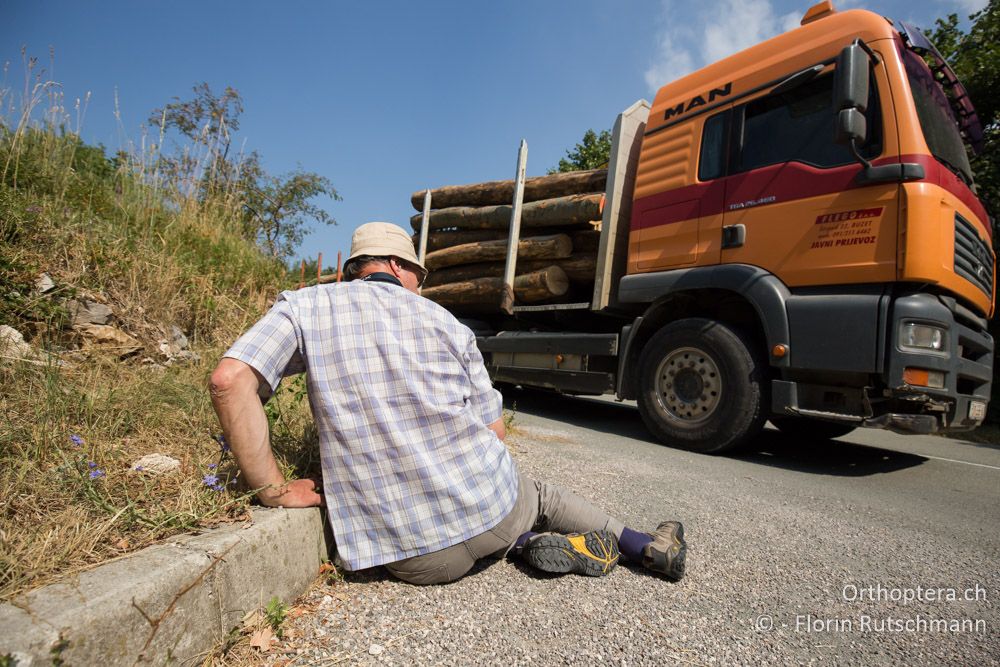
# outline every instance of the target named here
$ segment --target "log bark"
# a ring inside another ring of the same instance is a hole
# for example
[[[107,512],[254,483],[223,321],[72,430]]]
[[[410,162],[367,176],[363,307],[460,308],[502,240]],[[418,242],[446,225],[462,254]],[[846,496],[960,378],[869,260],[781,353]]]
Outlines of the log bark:
[[[518,261],[516,267],[517,275],[533,272],[551,265],[560,267],[572,283],[594,283],[596,269],[596,255],[575,252],[568,257],[561,259],[541,259]],[[458,265],[430,271],[425,284],[425,288],[488,277],[502,277],[504,273],[504,261]]]
[[[530,178],[525,180],[524,203],[568,195],[573,193],[603,191],[606,187],[607,169],[560,173]],[[513,203],[514,180],[506,180],[454,186],[447,186],[431,190],[432,197],[431,204],[433,208],[438,209],[459,206],[487,206]],[[411,203],[416,211],[422,211],[425,189],[411,194]]]
[[[426,249],[428,253],[448,247],[474,242],[506,239],[508,235],[507,230],[469,230],[465,231],[433,231],[429,233]],[[412,236],[415,249],[418,249],[419,239],[419,232]]]
[[[507,240],[498,240],[464,244],[426,254],[424,265],[431,271],[446,267],[464,264],[505,259],[507,248]],[[569,236],[562,234],[523,238],[518,243],[518,259],[543,259],[568,257],[572,252],[572,242]]]
[[[494,307],[498,310],[503,287],[503,277],[487,277],[459,282],[455,282],[423,289],[422,295],[445,307]],[[526,303],[531,303],[563,295],[568,291],[569,282],[565,273],[557,266],[551,266],[519,276],[514,279],[515,300]]]
[[[429,234],[427,244],[427,253],[445,248],[472,242],[506,239],[508,235],[507,230],[469,230],[465,231],[434,231]],[[573,240],[573,252],[595,252],[599,245],[600,232],[585,224],[581,229],[569,228],[530,228],[533,236],[567,233]],[[414,234],[412,238],[415,250],[418,248],[419,234]]]
[[[595,281],[596,267],[596,255],[585,253],[575,253],[566,258],[557,260],[551,263],[562,269],[572,283],[591,284]],[[527,272],[535,270],[547,260],[530,260],[523,262],[518,262],[517,266]]]
[[[577,194],[531,202],[522,206],[521,227],[566,226],[577,225],[601,218],[605,201],[602,193]],[[473,230],[505,230],[509,227],[512,208],[511,204],[479,207],[457,207],[432,210],[429,217],[430,231],[446,229]],[[413,215],[411,219],[411,227],[418,232],[422,223],[422,215]]]

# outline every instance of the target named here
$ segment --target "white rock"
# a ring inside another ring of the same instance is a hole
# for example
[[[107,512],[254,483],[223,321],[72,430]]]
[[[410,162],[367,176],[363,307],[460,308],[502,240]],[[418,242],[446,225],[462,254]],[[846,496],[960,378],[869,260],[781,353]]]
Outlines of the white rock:
[[[42,273],[38,277],[35,284],[36,291],[40,294],[44,294],[55,288],[55,284],[51,277],[46,273]]]
[[[180,461],[169,456],[157,453],[144,456],[133,463],[133,469],[139,469],[139,471],[155,475],[169,473],[180,469],[181,465]]]
[[[165,365],[182,365],[199,363],[201,359],[198,353],[188,350],[180,350],[168,359]]]
[[[384,650],[384,646],[377,644],[371,644],[368,650],[368,654],[375,656],[380,655]]]
[[[171,342],[180,349],[183,350],[188,348],[189,342],[186,336],[180,328],[175,325],[171,325]]]
[[[26,343],[22,333],[12,327],[5,325],[0,325],[0,353],[7,357],[24,358],[30,359],[35,357],[34,351],[30,344]]]
[[[169,359],[181,351],[180,347],[161,339],[158,343],[158,349],[164,357]]]

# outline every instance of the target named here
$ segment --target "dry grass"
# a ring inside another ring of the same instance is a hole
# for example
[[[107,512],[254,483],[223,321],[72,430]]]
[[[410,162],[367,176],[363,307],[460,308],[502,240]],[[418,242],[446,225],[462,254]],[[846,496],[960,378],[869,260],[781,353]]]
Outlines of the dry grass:
[[[152,370],[134,363],[123,364],[112,359],[96,358],[65,368],[20,364],[0,366],[0,415],[0,535],[0,598],[7,599],[21,591],[142,547],[177,532],[197,530],[221,522],[244,519],[249,493],[237,483],[237,471],[215,437],[218,427],[204,387],[210,364]],[[269,405],[276,450],[289,476],[313,469],[316,439],[307,407],[289,390],[281,391]],[[136,460],[149,453],[165,454],[180,461],[179,470],[159,476],[134,469]],[[215,358],[220,350],[202,350],[206,358]]]
[[[18,328],[49,363],[29,363],[0,357],[0,600],[175,534],[245,517],[249,492],[229,483],[236,473],[214,436],[219,431],[206,391],[207,376],[226,346],[267,308],[280,289],[288,288],[282,264],[265,256],[241,233],[241,203],[236,192],[197,193],[192,174],[163,174],[157,146],[125,151],[111,162],[100,149],[84,144],[72,130],[80,104],[64,104],[55,85],[47,81],[25,89],[16,108],[11,90],[0,90],[0,323]],[[267,404],[275,446],[287,474],[304,472],[314,464],[316,439],[307,405],[294,385]],[[68,326],[64,299],[81,294],[97,295],[114,310],[114,325],[141,342],[143,351],[123,361],[114,353],[80,349],[80,339]],[[183,330],[203,362],[162,368],[158,345],[173,324]],[[133,469],[136,459],[153,452],[180,460],[179,471],[159,476]],[[49,273],[57,288],[40,296],[33,288],[41,272]],[[194,154],[194,169],[205,169]]]

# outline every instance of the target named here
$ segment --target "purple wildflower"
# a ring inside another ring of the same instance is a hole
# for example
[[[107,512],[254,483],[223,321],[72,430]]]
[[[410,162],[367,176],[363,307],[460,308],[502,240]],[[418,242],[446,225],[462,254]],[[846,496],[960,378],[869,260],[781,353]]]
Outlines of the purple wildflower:
[[[217,464],[213,463],[212,464],[208,464],[207,468],[210,470],[213,470],[217,468]]]
[[[80,436],[76,434],[73,434],[68,437],[74,446],[79,447],[84,444],[84,439]]]
[[[92,461],[89,461],[88,464],[88,468],[92,470],[97,468],[97,466],[96,462]]]
[[[230,447],[225,438],[221,433],[214,438],[218,443],[220,445],[220,449],[222,453],[230,452]]]
[[[138,472],[142,472],[144,470],[143,466],[139,465],[134,466],[134,470]]]
[[[105,473],[101,470],[94,467],[89,473],[89,479],[94,480],[105,476]]]
[[[221,491],[225,488],[223,483],[216,474],[206,474],[203,478],[203,484],[216,492]]]

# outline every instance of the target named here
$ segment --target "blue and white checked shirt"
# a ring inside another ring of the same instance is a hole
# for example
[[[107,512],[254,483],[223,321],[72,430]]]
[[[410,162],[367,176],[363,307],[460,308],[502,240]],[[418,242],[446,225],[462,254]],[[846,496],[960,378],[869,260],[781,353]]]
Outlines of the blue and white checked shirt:
[[[355,281],[281,293],[273,308],[224,354],[255,367],[275,391],[282,377],[306,370],[309,400],[318,429],[327,507],[340,557],[353,570],[389,563],[454,545],[491,529],[510,513],[517,497],[518,481],[516,467],[505,446],[487,426],[502,416],[501,396],[493,389],[471,331],[440,306],[395,284]]]

